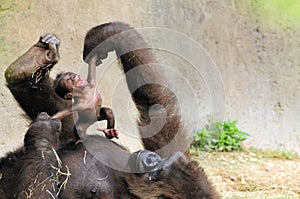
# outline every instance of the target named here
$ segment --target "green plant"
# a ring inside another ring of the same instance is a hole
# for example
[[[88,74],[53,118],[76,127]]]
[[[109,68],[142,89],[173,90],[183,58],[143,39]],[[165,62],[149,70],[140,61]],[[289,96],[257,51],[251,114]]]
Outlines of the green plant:
[[[238,150],[242,149],[240,143],[245,140],[250,135],[240,130],[239,130],[236,125],[236,121],[230,121],[226,122],[215,122],[210,128],[202,129],[197,131],[193,134],[194,138],[194,140],[190,148],[190,153],[193,154],[198,154],[204,151],[227,151]]]

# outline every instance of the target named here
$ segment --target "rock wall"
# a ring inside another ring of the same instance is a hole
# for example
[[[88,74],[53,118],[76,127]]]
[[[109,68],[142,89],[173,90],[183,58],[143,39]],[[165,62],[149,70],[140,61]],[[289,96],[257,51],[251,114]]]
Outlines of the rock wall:
[[[2,73],[0,77],[0,109],[2,121],[0,127],[1,136],[0,147],[0,155],[19,146],[23,141],[23,136],[29,122],[23,117],[23,113],[5,86],[4,71],[7,66],[36,42],[39,36],[46,32],[52,32],[58,35],[62,42],[60,47],[61,59],[51,75],[55,76],[58,72],[71,70],[77,72],[81,70],[84,66],[82,59],[83,38],[88,30],[95,25],[111,21],[124,21],[137,28],[154,27],[164,30],[173,30],[203,47],[210,58],[217,67],[215,76],[221,75],[222,88],[214,89],[213,84],[208,85],[201,73],[197,77],[193,76],[189,60],[182,58],[178,54],[174,57],[171,52],[160,50],[156,52],[161,63],[171,66],[186,79],[198,99],[200,122],[197,128],[203,128],[204,124],[212,118],[237,120],[240,129],[251,134],[250,138],[245,142],[245,146],[253,146],[259,148],[269,148],[300,152],[300,102],[300,61],[298,56],[300,52],[300,29],[297,23],[297,14],[293,13],[289,16],[290,8],[299,6],[294,4],[281,8],[282,0],[270,1],[272,5],[279,5],[274,8],[260,1],[216,0],[183,1],[177,0],[170,1],[148,0],[116,1],[90,0],[41,1],[35,0],[30,1],[0,0],[0,22],[1,26],[0,39],[0,69]],[[136,113],[130,101],[122,101],[123,97],[129,98],[128,91],[115,90],[115,86],[122,75],[115,57],[111,55],[107,62],[111,67],[101,71],[102,76],[99,82],[99,88],[104,100],[104,105],[110,106],[120,99],[120,104],[114,108],[118,115],[129,115],[117,119],[117,127],[122,133],[138,131],[130,125],[136,122]],[[125,137],[121,135],[120,143],[128,146],[132,151],[141,147],[136,136]],[[188,52],[196,59],[198,54],[192,50],[186,51],[189,40],[182,41],[170,40],[177,50],[185,49],[184,53]],[[204,62],[192,68],[210,67],[213,62]],[[212,100],[219,100],[219,105],[212,105]],[[182,89],[178,84],[176,90]],[[165,38],[163,33],[160,38]],[[186,98],[185,93],[180,93]]]

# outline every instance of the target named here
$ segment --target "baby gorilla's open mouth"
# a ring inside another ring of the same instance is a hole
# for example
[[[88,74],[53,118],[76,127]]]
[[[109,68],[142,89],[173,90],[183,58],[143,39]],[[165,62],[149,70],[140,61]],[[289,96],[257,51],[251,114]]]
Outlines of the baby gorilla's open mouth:
[[[88,84],[86,80],[81,78],[79,75],[76,75],[75,79],[75,83],[76,87],[83,87],[87,85]]]

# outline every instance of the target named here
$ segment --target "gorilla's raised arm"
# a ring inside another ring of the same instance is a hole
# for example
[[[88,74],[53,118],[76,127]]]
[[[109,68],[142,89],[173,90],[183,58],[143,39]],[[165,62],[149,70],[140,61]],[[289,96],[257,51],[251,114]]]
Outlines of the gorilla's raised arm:
[[[37,84],[51,69],[59,60],[59,52],[58,50],[60,42],[56,36],[50,34],[46,34],[40,37],[39,41],[34,45],[25,53],[16,60],[6,69],[5,74],[6,79],[8,84],[8,86],[16,84],[22,82],[30,80],[33,85]]]
[[[139,132],[142,138],[143,144],[147,150],[154,151],[159,150],[165,146],[165,150],[158,152],[163,156],[168,156],[173,152],[179,149],[184,142],[185,136],[183,131],[181,134],[176,135],[180,130],[181,121],[180,120],[180,115],[177,110],[179,106],[175,94],[168,88],[160,67],[155,57],[142,36],[134,29],[127,24],[120,22],[113,22],[100,25],[93,28],[87,33],[84,44],[83,59],[88,63],[95,53],[98,58],[106,58],[109,51],[115,51],[117,55],[120,59],[126,76],[128,88],[132,94],[132,98],[139,112]],[[180,142],[175,143],[176,147],[166,147],[170,141],[174,140],[175,135],[180,137]],[[157,124],[161,119],[166,121],[160,130],[157,130]],[[97,61],[101,64],[101,59]],[[150,132],[154,136],[149,136]]]
[[[27,115],[33,120],[42,112],[46,112],[50,115],[54,115],[57,111],[62,110],[69,106],[71,102],[60,98],[55,92],[53,88],[53,81],[49,76],[50,71],[59,60],[59,46],[60,42],[58,38],[51,34],[46,34],[41,36],[38,42],[34,45],[26,52],[12,63],[5,71],[5,77],[7,82],[7,86]],[[62,144],[71,140],[74,138],[73,131],[74,122],[71,115],[62,121],[64,123],[62,131],[60,135],[60,140]]]
[[[139,129],[145,148],[151,151],[155,151],[164,157],[168,157],[161,169],[154,173],[154,176],[145,177],[146,175],[140,178],[130,174],[125,178],[129,188],[133,193],[141,198],[177,198],[188,199],[193,198],[197,199],[204,198],[217,199],[219,196],[209,181],[203,170],[198,163],[189,159],[184,157],[182,153],[171,153],[183,149],[182,145],[187,143],[185,141],[186,132],[182,128],[182,123],[180,114],[178,110],[179,106],[175,94],[169,89],[159,65],[154,56],[141,35],[129,25],[119,22],[113,22],[94,27],[86,34],[83,58],[88,63],[95,53],[98,58],[106,58],[108,51],[114,50],[121,61],[126,76],[128,87],[132,95],[133,100],[139,112]],[[164,126],[153,135],[149,137],[149,132],[154,131],[160,119],[165,119]],[[173,142],[176,135],[177,141]],[[100,59],[97,63],[101,63]],[[172,140],[173,144],[169,144]]]

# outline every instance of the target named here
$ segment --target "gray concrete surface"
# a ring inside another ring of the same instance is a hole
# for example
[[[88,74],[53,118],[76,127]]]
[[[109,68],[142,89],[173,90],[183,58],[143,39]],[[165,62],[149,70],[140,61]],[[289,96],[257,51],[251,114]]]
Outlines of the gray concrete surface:
[[[300,62],[299,58],[300,50],[300,28],[293,23],[285,23],[284,19],[276,18],[272,15],[264,15],[262,10],[256,9],[250,0],[243,1],[227,0],[190,0],[182,1],[178,0],[168,1],[149,0],[115,1],[93,0],[89,1],[75,0],[30,1],[0,0],[0,17],[0,71],[2,71],[0,78],[0,110],[1,120],[0,131],[1,135],[0,148],[0,155],[21,145],[29,122],[23,117],[23,113],[5,86],[4,71],[7,66],[36,42],[39,36],[47,31],[57,34],[62,42],[60,47],[61,59],[51,74],[53,76],[60,71],[71,71],[79,72],[84,66],[82,59],[83,39],[87,31],[93,26],[110,21],[123,21],[137,28],[141,28],[149,42],[160,43],[163,37],[166,44],[172,44],[165,49],[156,49],[155,53],[162,64],[169,66],[176,72],[168,77],[172,88],[176,89],[184,107],[185,120],[195,121],[194,114],[198,115],[195,128],[202,128],[211,118],[237,120],[240,129],[252,135],[245,143],[246,147],[279,149],[300,152],[300,89]],[[113,54],[105,62],[108,67],[100,69],[99,90],[104,98],[104,105],[111,106],[117,113],[117,126],[120,130],[120,143],[125,145],[132,150],[138,150],[141,146],[136,136],[125,136],[125,134],[136,135],[137,130],[133,127],[135,123],[137,114],[130,99],[126,86],[115,89],[122,77],[122,73]],[[155,36],[147,35],[150,31],[145,31],[144,27],[157,27],[161,30],[173,30],[175,37],[166,36],[163,31],[159,39],[154,41]],[[186,105],[195,99],[198,100],[195,109]],[[194,42],[202,46],[206,50],[192,49]],[[186,38],[181,41],[177,38]],[[195,63],[200,58],[199,64]],[[180,76],[178,81],[176,74]],[[192,92],[192,98],[188,92]]]

